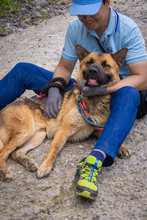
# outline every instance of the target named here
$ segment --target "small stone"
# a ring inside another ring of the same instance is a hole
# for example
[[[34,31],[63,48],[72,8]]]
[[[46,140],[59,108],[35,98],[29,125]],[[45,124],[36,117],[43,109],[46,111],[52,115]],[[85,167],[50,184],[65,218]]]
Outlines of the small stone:
[[[27,26],[28,25],[24,22],[21,22],[20,25],[22,28],[26,28]]]
[[[40,23],[37,22],[33,22],[32,24],[36,26]]]
[[[38,4],[36,7],[36,10],[41,10],[41,8]]]
[[[35,13],[35,17],[37,18],[41,18],[43,16],[39,13]]]
[[[31,19],[27,19],[23,21],[25,22],[23,23],[30,24],[32,20]]]
[[[80,150],[81,149],[85,149],[85,147],[81,145],[79,145]]]

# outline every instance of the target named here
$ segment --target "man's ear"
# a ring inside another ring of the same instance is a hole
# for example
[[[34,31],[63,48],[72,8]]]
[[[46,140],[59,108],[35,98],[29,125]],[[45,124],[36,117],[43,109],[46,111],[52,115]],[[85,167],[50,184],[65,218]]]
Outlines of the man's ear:
[[[79,59],[80,61],[81,62],[90,52],[81,46],[79,45],[74,46],[76,47],[76,51]]]
[[[125,59],[126,55],[127,55],[128,49],[126,48],[124,48],[115,53],[111,55],[114,60],[115,60],[119,67],[120,67]]]
[[[110,0],[106,0],[105,4],[109,10],[110,4]]]

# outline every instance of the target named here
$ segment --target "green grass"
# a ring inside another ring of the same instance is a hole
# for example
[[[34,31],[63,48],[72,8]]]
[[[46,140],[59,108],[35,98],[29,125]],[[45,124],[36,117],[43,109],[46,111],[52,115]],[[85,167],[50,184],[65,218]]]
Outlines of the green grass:
[[[0,27],[0,36],[5,36],[8,32],[9,34],[9,30],[6,30],[2,27]]]
[[[30,2],[31,4],[31,0],[0,0],[0,16],[5,16],[7,11],[11,12],[12,13],[18,12],[17,11],[18,9],[22,3],[26,3]],[[48,4],[51,4],[57,0],[48,0]],[[46,16],[44,12],[43,17],[44,17]]]
[[[57,0],[48,0],[48,4],[51,4]]]
[[[6,11],[8,11],[8,9],[11,13],[15,13],[18,9],[20,5],[20,4],[21,3],[16,0],[0,0],[0,14],[1,16],[5,16]]]
[[[44,11],[43,10],[42,19],[45,19],[46,17],[46,12]]]

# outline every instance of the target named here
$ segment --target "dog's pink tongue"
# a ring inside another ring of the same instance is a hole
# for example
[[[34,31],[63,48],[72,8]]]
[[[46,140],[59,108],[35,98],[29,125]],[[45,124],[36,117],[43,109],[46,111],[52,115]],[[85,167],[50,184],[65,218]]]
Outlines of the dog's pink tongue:
[[[96,80],[94,79],[89,79],[89,84],[94,85],[96,84]]]

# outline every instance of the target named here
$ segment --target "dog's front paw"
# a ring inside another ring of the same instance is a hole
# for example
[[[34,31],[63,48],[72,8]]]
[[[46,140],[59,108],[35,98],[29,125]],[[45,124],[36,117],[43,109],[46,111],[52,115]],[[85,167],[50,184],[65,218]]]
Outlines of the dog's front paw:
[[[122,145],[117,154],[118,157],[121,158],[129,158],[131,155],[131,151],[126,147],[125,147]]]
[[[8,181],[8,182],[12,180],[12,176],[9,170],[7,169],[0,169],[0,180],[4,181]]]
[[[47,165],[43,165],[43,163],[37,171],[37,176],[39,179],[45,177],[46,177],[50,174],[52,167],[48,167]]]

